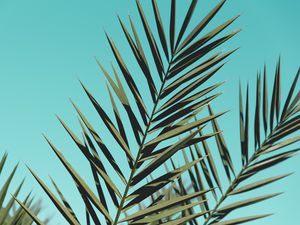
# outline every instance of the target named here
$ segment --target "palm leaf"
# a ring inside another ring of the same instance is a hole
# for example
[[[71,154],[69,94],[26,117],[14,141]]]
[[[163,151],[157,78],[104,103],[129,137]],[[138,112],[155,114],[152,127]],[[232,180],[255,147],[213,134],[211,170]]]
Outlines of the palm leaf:
[[[210,209],[211,213],[204,223],[205,225],[210,224],[220,225],[225,224],[239,224],[256,219],[263,218],[259,216],[229,220],[225,221],[224,218],[232,211],[237,210],[246,206],[257,203],[276,196],[278,194],[272,194],[259,197],[251,198],[238,202],[234,202],[229,205],[221,207],[222,203],[231,196],[255,190],[282,179],[291,174],[285,174],[256,181],[248,180],[260,172],[279,164],[292,157],[300,150],[296,148],[288,151],[288,146],[292,145],[300,140],[299,135],[296,135],[300,128],[297,124],[298,118],[297,109],[294,114],[288,114],[287,110],[292,101],[297,102],[298,95],[294,96],[294,92],[296,88],[298,77],[298,72],[293,82],[286,98],[283,109],[280,106],[281,99],[280,86],[281,81],[280,68],[280,59],[276,68],[275,78],[272,92],[271,101],[269,101],[268,96],[266,70],[266,65],[264,68],[264,74],[263,85],[261,85],[261,78],[259,74],[257,78],[254,117],[253,133],[255,148],[250,156],[250,148],[248,140],[250,133],[250,119],[249,112],[251,108],[247,86],[246,103],[246,112],[244,115],[242,89],[240,84],[240,115],[239,115],[242,156],[241,169],[235,178],[230,182],[226,191],[218,198],[214,207]],[[261,141],[261,128],[267,133],[269,127],[269,134]],[[260,115],[263,115],[263,123],[261,123]],[[297,107],[298,103],[294,103],[293,107]],[[271,102],[270,111],[268,110],[269,106],[269,102]],[[240,185],[246,181],[247,185]],[[284,151],[279,151],[283,149],[287,149]]]
[[[251,154],[249,143],[251,118],[249,113],[251,109],[251,105],[249,97],[249,87],[247,84],[246,97],[246,105],[244,114],[242,87],[240,83],[239,93],[240,112],[239,116],[241,146],[242,152],[241,169],[234,179],[230,181],[226,191],[218,195],[214,191],[213,193],[216,203],[210,198],[206,198],[207,211],[210,212],[208,217],[204,217],[205,219],[204,224],[239,224],[266,217],[264,216],[257,216],[226,220],[225,219],[231,212],[276,196],[279,194],[273,194],[257,197],[253,197],[240,201],[231,201],[232,203],[224,206],[225,201],[233,196],[243,193],[254,191],[258,189],[282,179],[290,175],[290,173],[272,177],[268,177],[260,180],[253,180],[253,177],[260,172],[273,167],[283,162],[297,154],[300,150],[297,148],[287,148],[298,142],[300,138],[297,134],[300,128],[299,123],[300,114],[297,110],[298,104],[298,96],[295,92],[299,74],[297,73],[286,98],[283,109],[279,112],[277,117],[276,110],[281,110],[280,105],[280,67],[280,63],[278,63],[275,75],[274,88],[278,90],[272,90],[272,97],[276,103],[274,108],[268,111],[268,102],[273,102],[268,100],[267,90],[266,65],[264,71],[264,83],[262,86],[260,75],[258,75],[256,85],[256,96],[255,100],[253,134],[255,144],[254,149]],[[213,157],[215,154],[211,152],[208,144],[204,139],[202,147],[207,157],[194,166],[200,165],[201,171],[189,170],[189,176],[187,179],[194,192],[198,187],[195,177],[200,176],[201,172],[206,178],[206,185],[212,187],[212,179],[220,187],[219,173],[220,167],[216,166]],[[226,144],[216,119],[212,119],[212,130],[218,131],[215,142],[218,149],[222,160],[222,166],[229,171],[228,163],[226,160],[230,159],[230,148]],[[268,123],[265,118],[269,118],[273,113],[273,126],[264,140],[261,140],[261,128],[267,133]],[[282,116],[293,103],[294,113],[285,113],[286,117]],[[195,144],[195,148],[201,157],[202,154],[198,144]],[[190,161],[184,154],[187,163],[195,158],[192,153]],[[209,109],[211,116],[213,113],[212,108],[209,104]],[[263,115],[264,123],[261,123],[260,115]],[[228,159],[224,158],[225,150],[229,157]],[[203,180],[201,176],[199,184],[203,185]],[[204,136],[202,128],[199,135]],[[263,98],[260,94],[263,93]],[[209,171],[208,168],[206,162],[209,166]]]
[[[294,135],[299,128],[299,103],[300,95],[296,88],[299,72],[295,79],[281,109],[281,81],[280,60],[277,66],[271,98],[269,102],[266,71],[257,77],[254,122],[252,127],[251,103],[248,87],[244,109],[242,87],[240,92],[240,131],[242,155],[241,169],[238,173],[238,165],[232,161],[231,152],[219,124],[221,113],[214,113],[211,102],[220,95],[214,91],[223,83],[207,84],[223,66],[226,59],[236,50],[230,50],[224,53],[216,51],[218,47],[236,35],[239,30],[217,37],[221,33],[236,20],[238,16],[232,18],[211,29],[207,34],[202,34],[226,1],[222,1],[216,6],[193,28],[188,29],[198,1],[191,1],[188,10],[180,21],[178,0],[171,0],[168,24],[163,21],[166,17],[155,0],[152,1],[153,21],[148,20],[148,16],[143,9],[141,1],[136,0],[141,26],[146,38],[145,42],[141,39],[142,35],[135,25],[137,21],[129,17],[131,30],[127,29],[127,23],[120,17],[118,18],[138,70],[142,71],[143,81],[137,79],[131,67],[126,63],[128,55],[120,51],[115,42],[107,34],[107,39],[118,67],[112,66],[112,73],[96,60],[108,82],[107,90],[114,115],[109,114],[102,103],[82,84],[83,89],[105,126],[103,132],[109,133],[113,138],[113,143],[107,144],[101,139],[99,134],[74,103],[79,116],[83,135],[82,141],[61,121],[74,142],[89,163],[97,192],[96,195],[75,169],[52,143],[48,141],[52,149],[71,176],[85,205],[87,223],[100,223],[100,214],[104,217],[107,223],[115,225],[122,222],[141,224],[155,223],[177,224],[184,223],[197,224],[199,216],[205,219],[204,224],[237,224],[261,218],[265,216],[256,216],[227,221],[222,220],[232,211],[269,198],[273,195],[247,199],[221,208],[221,204],[228,197],[260,188],[281,179],[287,175],[268,178],[253,182],[248,180],[252,176],[293,156],[298,150],[280,152],[279,150],[298,142],[299,137]],[[69,223],[78,223],[61,192],[61,201],[57,199],[35,173],[34,176]],[[185,164],[162,173],[157,177],[155,171],[161,171],[163,165],[174,162],[178,153],[186,148],[190,149],[189,155],[184,152]],[[129,164],[129,174],[125,175],[114,155],[120,149]],[[116,185],[114,179],[107,174],[109,170],[122,180],[122,188]],[[214,137],[217,154],[212,150],[207,139]],[[229,182],[229,187],[224,190],[225,185],[221,180],[224,170]],[[255,148],[251,152],[250,139],[254,133]],[[116,211],[108,210],[109,200],[116,206]],[[216,165],[215,157],[221,158],[221,167]],[[188,187],[184,185],[186,177],[192,184]],[[146,100],[148,93],[152,100],[149,105]],[[210,115],[203,115],[207,106]],[[262,127],[267,136],[262,139]],[[211,124],[212,132],[205,130]],[[212,201],[211,194],[216,202],[215,208]],[[241,182],[249,183],[240,187]],[[195,121],[190,122],[200,112]],[[150,68],[153,62],[156,68]],[[140,209],[134,213],[135,207]],[[103,160],[109,161],[106,165]]]
[[[240,90],[240,138],[242,158],[240,170],[237,174],[237,166],[232,162],[231,152],[219,125],[219,117],[225,113],[214,113],[210,102],[220,95],[213,92],[221,83],[207,85],[208,81],[222,68],[226,59],[237,49],[222,53],[211,54],[221,45],[237,34],[239,30],[215,38],[236,20],[238,16],[232,18],[211,29],[207,34],[200,36],[227,1],[223,0],[189,31],[189,27],[197,1],[192,1],[182,21],[178,21],[178,1],[172,0],[170,6],[169,26],[165,28],[163,18],[156,1],[152,0],[152,5],[155,23],[151,22],[144,11],[141,2],[137,0],[136,3],[142,27],[146,37],[145,44],[140,40],[141,34],[135,25],[136,21],[129,18],[132,32],[128,30],[124,21],[119,17],[120,24],[138,69],[143,73],[144,82],[137,79],[126,60],[124,56],[110,36],[106,34],[109,45],[118,67],[112,66],[113,78],[97,59],[98,64],[109,84],[107,88],[114,115],[108,114],[96,95],[92,94],[85,85],[81,84],[88,98],[105,126],[103,132],[108,132],[114,139],[108,146],[74,103],[75,108],[80,118],[83,140],[79,139],[71,129],[60,119],[61,123],[89,164],[95,183],[97,195],[56,147],[47,139],[50,146],[72,178],[85,206],[86,223],[100,224],[102,216],[107,224],[115,225],[124,222],[131,224],[197,224],[201,216],[205,224],[239,224],[268,216],[264,215],[228,220],[223,220],[233,211],[272,198],[277,194],[251,198],[224,206],[221,204],[228,198],[237,194],[257,189],[281,179],[287,175],[268,178],[258,181],[248,181],[257,173],[276,165],[295,155],[299,149],[278,151],[295,143],[300,139],[295,133],[299,130],[300,92],[295,93],[298,77],[295,78],[282,109],[281,108],[281,78],[280,59],[277,65],[272,91],[271,102],[268,98],[266,68],[262,85],[261,76],[257,77],[254,126],[251,125],[249,89],[247,86],[245,113],[243,106],[242,86]],[[57,199],[51,191],[35,173],[31,171],[37,181],[47,194],[59,211],[70,224],[79,224],[77,217],[63,195],[55,185],[61,200]],[[112,152],[120,149],[128,163],[129,174],[125,176]],[[175,168],[174,158],[186,148],[190,148],[190,159],[184,152],[185,164]],[[210,137],[214,137],[216,149],[221,160],[221,166],[216,166],[215,156],[207,141]],[[122,180],[123,184],[119,187],[109,175],[107,166]],[[229,183],[227,190],[223,191],[225,185],[221,181],[219,168],[224,170]],[[157,177],[154,171],[160,171],[168,162],[172,163],[173,171],[166,170]],[[37,224],[43,224],[29,210],[28,206],[19,202]],[[249,139],[253,133],[255,143],[254,150],[250,151]],[[117,207],[115,213],[107,209],[109,200]],[[209,114],[196,117],[207,106]],[[266,136],[262,141],[262,130],[261,115],[263,115],[263,126]],[[184,184],[186,176],[192,184],[188,187]],[[146,104],[147,94],[152,98],[151,104]],[[211,125],[212,133],[205,130],[206,125]],[[178,33],[176,26],[178,22],[182,24]],[[214,195],[215,205],[208,196]],[[150,60],[155,66],[155,73],[151,66]],[[242,182],[248,182],[245,186],[239,187]],[[200,142],[205,154],[201,153]],[[214,189],[214,185],[219,189],[219,193]],[[145,54],[148,48],[151,54]],[[4,202],[0,194],[0,203]],[[129,137],[132,132],[135,137]],[[109,161],[107,165],[102,160]],[[136,207],[138,211],[130,210]],[[141,91],[144,86],[148,88]],[[145,203],[150,199],[150,204]]]
[[[33,200],[30,192],[22,203],[25,207],[26,205],[26,209],[23,209],[23,207],[16,207],[16,201],[20,203],[20,201],[16,199],[20,193],[24,185],[24,178],[18,185],[12,196],[11,195],[12,190],[11,189],[11,185],[13,181],[17,171],[18,165],[16,165],[11,171],[7,178],[2,177],[0,185],[1,189],[0,190],[0,224],[6,225],[11,224],[18,224],[31,225],[35,221],[34,216],[36,218],[38,214],[42,211],[42,207],[38,201]],[[8,156],[6,152],[2,157],[0,163],[0,176],[4,176],[2,173],[6,163]],[[46,219],[45,221],[41,221],[41,223],[46,224],[48,223]]]

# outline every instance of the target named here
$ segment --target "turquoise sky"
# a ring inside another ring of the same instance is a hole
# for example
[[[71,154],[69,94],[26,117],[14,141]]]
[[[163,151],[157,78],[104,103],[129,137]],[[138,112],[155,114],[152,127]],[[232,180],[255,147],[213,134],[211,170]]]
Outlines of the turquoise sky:
[[[44,203],[47,207],[47,215],[57,213],[36,183],[27,173],[24,164],[28,164],[49,184],[48,174],[53,176],[77,211],[84,210],[79,206],[81,202],[70,179],[42,137],[41,133],[46,133],[57,145],[71,162],[75,164],[77,169],[87,176],[87,165],[55,118],[55,113],[59,114],[77,131],[79,131],[75,112],[69,102],[68,97],[72,97],[91,118],[96,118],[93,110],[79,84],[78,79],[82,80],[108,108],[105,80],[95,62],[94,55],[107,66],[112,58],[103,30],[105,30],[112,36],[125,56],[128,49],[116,17],[117,13],[124,19],[128,14],[137,19],[137,11],[133,0],[91,0],[83,1],[75,0],[53,1],[37,0],[16,1],[0,0],[0,138],[0,153],[9,152],[10,166],[14,163],[21,161],[18,178],[27,176],[26,191],[34,187],[35,193],[45,199]],[[234,159],[239,161],[238,122],[238,82],[240,78],[244,84],[248,80],[253,88],[257,70],[262,68],[265,61],[269,66],[269,76],[273,74],[278,55],[282,56],[283,94],[299,66],[300,38],[299,20],[300,22],[300,1],[290,0],[230,0],[211,25],[215,25],[238,14],[242,16],[225,33],[242,27],[243,32],[219,49],[228,50],[237,47],[241,47],[239,51],[232,56],[229,62],[215,79],[228,81],[221,89],[225,93],[215,104],[219,111],[231,109],[229,113],[220,120],[229,146],[234,153]],[[300,158],[296,157],[266,174],[296,171],[297,173],[287,179],[262,190],[262,193],[284,191],[284,195],[256,206],[247,208],[243,215],[275,212],[274,217],[251,223],[270,225],[295,224],[296,215],[299,211],[299,202]],[[196,11],[200,18],[219,1],[211,0],[202,0]],[[51,224],[66,224],[60,216],[55,216]],[[151,14],[150,0],[143,0],[146,12]],[[167,5],[163,5],[161,11],[168,14]],[[183,5],[180,10],[187,10]],[[96,127],[101,128],[101,122]]]

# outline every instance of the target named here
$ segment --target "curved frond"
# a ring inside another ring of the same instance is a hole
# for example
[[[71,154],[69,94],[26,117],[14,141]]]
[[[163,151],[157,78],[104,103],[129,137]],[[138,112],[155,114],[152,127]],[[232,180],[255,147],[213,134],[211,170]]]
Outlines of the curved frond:
[[[280,86],[281,74],[279,61],[276,67],[274,82],[271,92],[271,102],[268,96],[268,90],[266,72],[266,65],[264,69],[263,76],[259,73],[257,76],[255,101],[254,107],[253,126],[250,126],[252,119],[250,115],[251,105],[251,100],[249,96],[249,85],[247,85],[245,101],[243,101],[243,90],[241,84],[239,90],[239,98],[240,110],[239,114],[240,132],[241,154],[240,171],[235,175],[234,179],[230,180],[226,191],[222,191],[223,187],[215,196],[215,200],[211,199],[208,202],[210,214],[205,220],[204,224],[221,224],[238,224],[261,218],[260,216],[230,220],[224,220],[231,212],[245,207],[277,196],[279,194],[273,194],[257,197],[251,197],[241,201],[234,197],[242,193],[247,193],[258,189],[289,176],[291,173],[284,174],[265,178],[259,180],[253,179],[258,173],[281,163],[297,154],[299,149],[294,147],[296,143],[300,140],[299,133],[300,128],[299,123],[299,95],[297,92],[297,82],[299,75],[299,70],[293,81],[285,99],[281,95]],[[209,167],[201,165],[200,168],[206,178],[206,184],[210,186],[213,180],[220,188],[220,182],[216,175],[220,167],[211,166],[215,164],[211,157],[207,157],[201,164],[207,163]],[[224,156],[230,156],[230,147],[227,147],[221,133],[216,136],[216,146],[218,147],[222,161],[227,176],[229,179],[229,160]],[[205,153],[214,156],[209,149],[207,143],[203,142],[203,149]],[[212,127],[214,131],[219,131],[215,118],[212,122]],[[253,146],[251,146],[250,137],[254,136]],[[227,199],[231,199],[231,204],[225,204]],[[209,113],[212,114],[211,106],[209,106]],[[198,174],[195,170],[192,174],[196,175]],[[283,107],[281,107],[281,101],[283,101]],[[194,179],[191,179],[192,184]]]

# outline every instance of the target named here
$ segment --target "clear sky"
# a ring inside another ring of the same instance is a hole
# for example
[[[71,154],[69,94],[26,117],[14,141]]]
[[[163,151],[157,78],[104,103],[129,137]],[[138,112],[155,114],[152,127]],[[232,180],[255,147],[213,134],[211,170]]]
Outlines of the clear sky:
[[[42,137],[41,133],[46,133],[62,150],[65,155],[84,174],[87,166],[64,131],[55,118],[55,113],[61,115],[78,132],[76,113],[69,102],[68,97],[72,97],[89,116],[94,117],[94,112],[79,84],[78,79],[82,80],[103,101],[107,96],[104,79],[94,60],[95,56],[108,65],[112,57],[103,30],[107,31],[125,52],[127,47],[116,17],[117,13],[124,19],[128,14],[137,19],[137,10],[133,0],[91,0],[83,1],[75,0],[53,1],[37,0],[0,0],[0,153],[8,151],[11,165],[21,160],[19,178],[27,174],[24,164],[28,164],[49,184],[48,174],[53,176],[77,211],[81,210],[79,198],[70,179]],[[294,0],[230,0],[212,24],[217,24],[238,14],[242,15],[227,32],[239,28],[244,31],[221,48],[225,50],[240,47],[239,51],[232,56],[229,63],[219,74],[217,80],[226,80],[227,82],[222,88],[224,95],[214,104],[220,110],[232,110],[220,120],[228,143],[232,151],[238,152],[234,158],[239,161],[237,96],[239,78],[244,84],[248,79],[253,88],[257,70],[262,68],[265,61],[269,67],[269,74],[274,72],[275,64],[280,54],[282,58],[283,94],[299,66],[300,38],[299,20],[300,22],[300,1]],[[284,195],[254,207],[249,207],[245,214],[249,214],[275,212],[274,217],[251,223],[270,225],[294,224],[299,212],[299,202],[300,158],[298,157],[272,170],[269,174],[296,171],[297,173],[291,177],[265,188],[263,192],[284,191]],[[43,204],[50,205],[48,200],[31,176],[27,176],[26,190],[34,189],[35,193],[45,199]],[[201,18],[218,0],[202,0],[197,9],[197,13]],[[59,216],[55,216],[51,224],[66,224]],[[145,11],[149,14],[151,9],[145,0]],[[48,214],[58,213],[48,205]],[[169,13],[164,5],[161,10]]]

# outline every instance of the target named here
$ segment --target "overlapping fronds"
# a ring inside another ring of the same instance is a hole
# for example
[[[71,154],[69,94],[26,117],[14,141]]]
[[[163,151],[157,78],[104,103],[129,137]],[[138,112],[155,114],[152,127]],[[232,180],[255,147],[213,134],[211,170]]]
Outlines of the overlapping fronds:
[[[30,225],[34,222],[32,218],[28,215],[24,209],[16,204],[15,199],[19,194],[24,184],[24,179],[18,186],[17,188],[13,193],[10,187],[13,179],[15,175],[18,165],[16,165],[10,173],[8,177],[5,180],[3,176],[1,179],[0,186],[1,187],[0,192],[0,225]],[[38,215],[42,209],[41,204],[38,202],[34,201],[34,198],[30,192],[26,197],[24,201],[19,203],[28,208],[33,215]],[[7,159],[7,154],[4,154],[1,159],[0,164],[0,176],[2,172],[6,163]],[[44,224],[48,223],[44,220]]]
[[[189,180],[192,187],[192,191],[200,190],[207,186],[211,188],[216,187],[211,198],[206,198],[206,204],[202,207],[209,213],[202,224],[212,224],[216,225],[231,224],[238,224],[266,217],[272,214],[258,215],[245,218],[239,218],[232,220],[226,220],[227,215],[233,211],[273,198],[281,193],[271,193],[266,195],[258,196],[255,193],[258,189],[289,176],[291,173],[284,171],[283,174],[275,174],[270,177],[261,178],[256,176],[259,172],[264,171],[294,156],[299,150],[296,144],[300,139],[300,113],[300,103],[299,105],[300,94],[298,82],[300,70],[299,69],[291,85],[286,94],[286,97],[281,96],[281,80],[280,59],[276,68],[273,87],[268,89],[268,83],[266,65],[263,72],[257,75],[256,89],[254,97],[250,100],[248,84],[245,98],[243,98],[243,89],[241,84],[240,87],[239,102],[240,108],[239,117],[241,158],[240,162],[232,162],[229,155],[234,153],[226,144],[222,133],[218,133],[215,137],[217,149],[212,149],[206,141],[202,141],[202,146],[197,144],[186,149],[183,152],[187,163],[204,154],[208,156],[207,157],[189,169]],[[229,184],[225,190],[219,174],[223,173],[222,168],[229,179]],[[216,119],[212,119],[212,129],[216,132],[221,131]],[[215,158],[219,155],[222,160],[222,165],[217,165]],[[254,197],[243,197],[242,193],[253,193]],[[208,106],[209,114],[213,115],[212,106]],[[229,171],[232,171],[235,176],[231,177]],[[181,183],[181,189],[186,188]],[[185,204],[192,204],[188,200]],[[234,164],[236,172],[232,169]],[[229,200],[230,204],[225,200]],[[237,170],[238,167],[242,169]]]
[[[87,218],[87,223],[101,224],[104,220],[108,224],[117,224],[123,222],[138,224],[145,224],[168,218],[176,218],[169,224],[179,224],[193,220],[210,212],[206,211],[200,212],[189,216],[177,217],[187,210],[191,210],[195,204],[204,204],[205,200],[204,195],[214,189],[201,189],[193,193],[186,193],[171,199],[167,199],[163,191],[173,185],[178,178],[206,156],[196,157],[191,163],[169,171],[162,172],[160,176],[154,176],[156,171],[162,171],[161,166],[168,161],[183,148],[187,148],[197,143],[204,143],[207,139],[216,136],[222,148],[222,139],[218,130],[204,135],[201,132],[206,124],[213,121],[224,113],[213,113],[194,121],[194,117],[205,109],[220,94],[213,91],[222,83],[208,85],[207,81],[216,74],[225,63],[224,61],[236,50],[225,52],[217,52],[217,47],[233,37],[239,30],[218,37],[220,33],[237,19],[237,16],[203,34],[209,27],[210,22],[224,5],[224,0],[217,5],[193,28],[190,23],[198,1],[194,0],[190,2],[190,6],[182,22],[178,21],[177,14],[178,1],[172,0],[169,27],[165,28],[157,0],[152,0],[153,15],[153,21],[157,27],[151,27],[140,2],[136,1],[143,32],[146,37],[146,41],[141,40],[141,34],[134,20],[129,17],[130,30],[123,19],[119,18],[122,30],[131,50],[132,58],[140,70],[139,74],[145,78],[145,83],[137,82],[137,75],[132,73],[124,59],[125,53],[127,60],[129,53],[120,52],[117,45],[108,34],[107,39],[117,64],[112,64],[112,70],[106,69],[98,59],[97,63],[108,81],[108,91],[114,115],[108,114],[95,95],[82,83],[83,88],[94,108],[105,125],[106,129],[114,139],[115,144],[108,144],[101,136],[101,132],[96,130],[76,104],[72,102],[79,116],[82,129],[82,138],[75,134],[62,119],[58,119],[88,161],[95,181],[95,192],[77,172],[51,141],[46,138],[52,149],[73,179],[85,205]],[[31,172],[69,224],[80,224],[72,208],[55,184],[60,200],[56,196],[32,170]],[[233,167],[226,149],[223,149],[227,172],[232,172]],[[154,203],[142,208],[137,213],[131,210],[142,204],[147,205],[148,200],[154,196],[159,196]],[[127,164],[117,161],[114,153],[119,148]],[[112,202],[116,208],[116,212],[108,207],[108,202]],[[109,176],[107,170],[114,171],[115,177]],[[124,173],[126,164],[130,171],[129,175]],[[119,178],[123,185],[117,184],[115,178]],[[152,103],[144,100],[150,95]],[[188,205],[182,205],[188,200],[193,202]],[[146,180],[153,175],[153,180]]]

